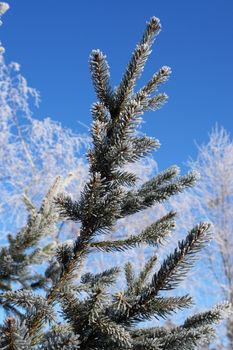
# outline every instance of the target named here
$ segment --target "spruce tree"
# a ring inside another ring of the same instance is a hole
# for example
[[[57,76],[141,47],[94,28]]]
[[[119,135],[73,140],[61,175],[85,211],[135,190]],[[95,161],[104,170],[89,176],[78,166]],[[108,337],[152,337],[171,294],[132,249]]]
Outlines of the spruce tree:
[[[89,177],[79,199],[75,200],[63,193],[57,195],[60,179],[57,179],[38,211],[28,198],[24,198],[29,211],[28,223],[15,237],[8,235],[8,246],[1,249],[0,272],[0,303],[8,314],[0,330],[0,349],[9,350],[40,350],[63,350],[67,349],[96,350],[132,349],[137,350],[190,350],[209,341],[214,334],[214,324],[221,320],[228,304],[220,305],[209,311],[191,316],[180,325],[167,328],[159,321],[180,310],[192,306],[192,298],[188,295],[176,297],[168,294],[183,280],[194,263],[198,252],[210,240],[210,225],[205,222],[199,224],[188,232],[187,237],[178,243],[176,248],[159,266],[156,255],[151,256],[141,271],[137,273],[131,263],[124,265],[125,288],[117,291],[117,279],[122,277],[120,267],[109,268],[99,273],[88,272],[82,275],[82,264],[88,256],[99,251],[104,252],[110,256],[116,252],[133,249],[143,244],[158,248],[165,243],[168,235],[174,230],[176,213],[170,212],[136,235],[116,240],[107,239],[119,219],[128,217],[148,208],[166,200],[194,184],[196,180],[195,172],[179,177],[179,169],[175,166],[164,171],[142,185],[138,186],[135,174],[126,170],[127,164],[133,163],[159,147],[159,142],[152,137],[142,136],[137,133],[137,127],[144,112],[160,108],[167,100],[166,94],[157,92],[157,88],[166,81],[170,73],[170,68],[162,67],[138,92],[134,91],[136,82],[142,72],[151,50],[151,46],[161,27],[158,19],[154,17],[148,22],[141,40],[135,50],[118,87],[113,89],[110,84],[109,68],[104,54],[98,50],[92,51],[90,59],[90,69],[98,101],[92,107],[93,122],[91,128],[92,146],[87,155],[89,163]],[[60,244],[54,257],[44,272],[34,273],[32,267],[37,263],[47,260],[46,246],[42,249],[42,240],[58,221],[58,217],[80,222],[80,234],[72,243],[64,242]],[[154,326],[149,328],[142,322],[154,319]]]

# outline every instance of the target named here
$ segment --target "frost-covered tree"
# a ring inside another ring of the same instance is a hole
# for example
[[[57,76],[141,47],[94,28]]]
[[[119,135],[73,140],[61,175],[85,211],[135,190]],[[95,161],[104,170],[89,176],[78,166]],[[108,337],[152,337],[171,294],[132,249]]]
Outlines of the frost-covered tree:
[[[89,141],[87,136],[75,133],[49,118],[41,120],[35,118],[32,111],[34,106],[38,106],[40,98],[39,93],[28,85],[27,81],[21,73],[19,64],[14,63],[7,64],[4,57],[4,47],[0,51],[0,191],[1,201],[0,205],[1,225],[1,242],[4,242],[6,233],[10,231],[14,231],[25,224],[27,213],[22,198],[25,194],[33,201],[34,205],[38,205],[54,181],[56,176],[61,176],[66,177],[66,187],[73,191],[80,191],[87,173],[87,164],[83,155]],[[10,7],[5,3],[1,3],[0,12],[0,16]]]
[[[9,223],[15,222],[15,227],[21,226],[25,219],[25,215],[22,215],[23,207],[21,197],[25,192],[37,205],[57,175],[66,176],[71,180],[75,181],[75,188],[81,187],[87,172],[87,165],[83,156],[83,151],[87,147],[88,141],[87,137],[75,133],[48,118],[40,121],[32,116],[31,105],[34,97],[38,103],[38,95],[35,89],[29,87],[25,78],[21,75],[19,65],[15,63],[5,64],[4,55],[0,53],[0,165],[0,189],[1,199],[0,212],[2,217],[5,216],[3,231],[9,230]]]
[[[189,317],[182,324],[167,328],[159,322],[159,318],[164,318],[181,309],[187,308],[193,303],[190,295],[176,296],[167,292],[176,288],[192,266],[199,251],[210,239],[210,225],[205,222],[199,224],[189,231],[186,238],[178,243],[177,248],[156,267],[159,246],[165,243],[166,237],[174,230],[176,212],[170,211],[137,234],[115,240],[108,239],[118,220],[129,218],[137,213],[164,201],[194,184],[196,177],[195,172],[180,177],[178,168],[174,166],[164,171],[140,186],[136,186],[137,178],[133,171],[126,168],[127,164],[133,163],[160,146],[156,139],[135,133],[143,112],[157,109],[168,99],[165,93],[155,93],[160,84],[166,81],[170,73],[169,67],[163,67],[136,93],[134,88],[150,53],[153,42],[160,30],[160,22],[154,16],[149,22],[141,40],[136,48],[119,85],[115,90],[110,87],[109,70],[105,56],[98,49],[92,52],[90,62],[92,77],[98,100],[92,107],[93,122],[91,130],[92,145],[88,153],[89,175],[80,197],[76,201],[64,193],[56,196],[56,200],[51,200],[56,194],[57,182],[42,204],[39,216],[27,198],[26,203],[30,212],[28,223],[15,237],[8,236],[9,244],[2,252],[6,252],[5,258],[0,260],[0,271],[6,271],[1,277],[6,287],[4,292],[0,294],[0,302],[9,314],[0,330],[0,349],[30,349],[34,350],[71,349],[121,349],[188,350],[208,341],[214,334],[213,325],[221,319],[228,306],[227,304],[220,305],[209,311]],[[44,232],[42,225],[38,225],[39,220],[49,225],[53,223],[53,217],[49,217],[50,207],[55,205],[55,212],[61,217],[80,223],[79,235],[73,241],[60,244],[53,261],[39,277],[34,279],[32,267],[34,262],[31,258],[34,253],[37,257],[37,245]],[[103,252],[108,255],[121,251],[133,249],[143,244],[154,247],[157,251],[149,259],[139,273],[135,274],[133,263],[124,265],[125,287],[119,290],[115,283],[120,276],[120,266],[105,269],[100,273],[87,272],[82,274],[82,263],[95,252]],[[11,258],[15,261],[13,270],[7,275],[7,267]],[[151,319],[155,321],[153,327],[147,327],[143,322]],[[39,293],[33,292],[33,279],[37,288],[44,287]]]
[[[205,252],[208,269],[207,271],[210,288],[207,293],[213,293],[211,298],[218,299],[223,298],[233,303],[233,212],[233,141],[230,135],[223,127],[215,126],[209,136],[208,143],[198,146],[198,154],[196,159],[188,162],[189,168],[200,173],[200,179],[196,186],[186,193],[183,199],[183,203],[174,201],[173,205],[181,205],[186,218],[189,218],[189,222],[193,222],[198,218],[207,218],[213,225],[214,239],[211,245]],[[226,322],[226,330],[218,340],[218,349],[233,349],[233,316],[232,312]],[[206,278],[206,273],[204,280],[199,280],[199,287],[205,288]],[[189,208],[192,202],[195,209]],[[181,224],[185,226],[185,220]]]

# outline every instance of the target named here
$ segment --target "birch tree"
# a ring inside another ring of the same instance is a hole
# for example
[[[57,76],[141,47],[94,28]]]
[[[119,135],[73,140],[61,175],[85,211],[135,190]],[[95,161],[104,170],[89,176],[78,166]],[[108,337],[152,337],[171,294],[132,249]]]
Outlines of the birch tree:
[[[174,200],[172,206],[179,206],[179,211],[185,212],[186,221],[181,219],[180,226],[184,227],[198,219],[207,219],[212,222],[214,231],[214,239],[209,248],[205,250],[205,259],[207,263],[205,276],[201,281],[203,291],[206,287],[211,296],[210,298],[217,300],[223,299],[233,302],[233,141],[229,133],[222,127],[216,125],[210,133],[208,142],[202,145],[198,145],[198,154],[196,160],[189,160],[188,165],[191,169],[197,171],[200,175],[196,186],[186,193],[181,201]],[[224,331],[222,335],[219,339],[216,347],[220,349],[233,349],[233,314],[231,314],[226,323]],[[198,283],[199,288],[201,283]]]

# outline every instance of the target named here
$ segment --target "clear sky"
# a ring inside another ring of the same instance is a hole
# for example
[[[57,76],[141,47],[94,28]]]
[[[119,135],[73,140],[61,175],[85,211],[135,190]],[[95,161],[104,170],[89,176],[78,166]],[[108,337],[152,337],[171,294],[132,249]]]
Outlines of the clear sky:
[[[224,126],[232,134],[233,124],[233,0],[146,0],[142,1],[136,0],[92,0],[88,1],[82,0],[8,0],[11,9],[3,18],[4,24],[1,30],[1,39],[6,51],[5,55],[6,61],[15,61],[21,64],[23,74],[31,86],[36,87],[41,93],[42,102],[35,116],[41,118],[48,116],[79,132],[87,132],[86,128],[78,123],[90,124],[90,105],[95,99],[91,83],[88,66],[89,52],[94,48],[99,48],[107,55],[110,66],[113,85],[117,84],[133,49],[141,35],[146,21],[154,15],[160,18],[163,28],[154,45],[153,51],[139,85],[146,81],[162,64],[171,66],[173,73],[171,79],[162,88],[169,96],[169,102],[161,110],[146,115],[143,130],[161,141],[162,147],[156,156],[160,170],[175,163],[181,166],[190,155],[195,157],[196,151],[194,141],[203,142],[207,140],[207,135],[216,122]]]

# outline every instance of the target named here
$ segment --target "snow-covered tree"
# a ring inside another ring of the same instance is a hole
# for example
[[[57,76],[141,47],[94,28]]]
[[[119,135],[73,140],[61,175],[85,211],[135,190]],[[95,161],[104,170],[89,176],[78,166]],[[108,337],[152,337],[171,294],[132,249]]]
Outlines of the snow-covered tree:
[[[27,81],[21,73],[19,64],[14,62],[7,64],[4,57],[4,51],[3,47],[0,53],[0,191],[1,201],[0,205],[1,225],[1,240],[4,242],[6,232],[16,230],[25,223],[27,213],[26,208],[22,200],[22,196],[26,195],[33,201],[34,205],[38,205],[54,181],[56,176],[61,176],[66,177],[66,185],[78,192],[81,188],[87,173],[87,163],[83,155],[89,141],[87,136],[78,134],[64,127],[59,123],[54,121],[50,118],[46,118],[42,120],[36,119],[33,114],[38,106],[40,98],[39,93],[28,85]],[[0,11],[0,15],[3,15],[9,7],[7,3],[1,3]]]
[[[191,223],[198,219],[208,219],[213,225],[214,239],[209,248],[205,250],[205,259],[207,263],[207,269],[203,279],[199,280],[199,287],[206,290],[206,276],[210,287],[208,290],[211,299],[223,299],[233,302],[233,141],[229,133],[222,127],[216,125],[213,129],[206,144],[198,145],[198,154],[196,160],[189,160],[188,164],[190,168],[200,174],[200,178],[196,186],[187,192],[182,200],[178,202],[174,199],[173,206],[179,206],[179,210],[183,210],[187,221],[183,220],[181,224],[184,227],[187,222]],[[231,313],[225,324],[226,324],[225,334],[218,339],[219,349],[233,349],[233,314]],[[189,207],[192,202],[193,208]]]

